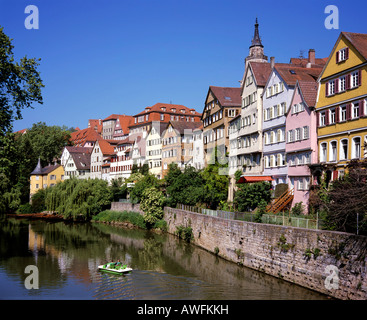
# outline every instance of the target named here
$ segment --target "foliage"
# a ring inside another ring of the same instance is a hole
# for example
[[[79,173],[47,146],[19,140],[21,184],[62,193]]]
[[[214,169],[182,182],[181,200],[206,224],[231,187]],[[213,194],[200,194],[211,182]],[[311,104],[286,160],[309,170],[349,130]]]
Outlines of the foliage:
[[[288,190],[288,184],[284,183],[280,183],[275,186],[274,194],[274,198],[278,198],[284,193]]]
[[[66,219],[81,219],[88,220],[94,215],[104,210],[110,205],[112,198],[112,194],[108,186],[106,181],[99,179],[89,179],[81,180],[74,178],[57,183],[55,186],[46,189],[46,193],[45,202],[47,210],[52,211],[56,211]]]
[[[110,189],[112,194],[112,201],[119,201],[119,199],[125,199],[127,195],[128,190],[127,185],[123,178],[119,177],[118,179],[113,179],[111,183]]]
[[[109,222],[128,222],[140,228],[145,229],[147,228],[144,218],[140,213],[128,211],[118,212],[120,211],[107,210],[105,210],[92,217],[92,221]]]
[[[305,206],[304,207],[303,202],[299,202],[297,203],[292,207],[291,212],[292,215],[299,216],[304,214]]]
[[[142,194],[140,203],[140,207],[144,212],[144,220],[148,225],[153,226],[155,223],[163,218],[163,209],[165,202],[165,197],[161,191],[154,187],[149,187],[144,190]]]
[[[179,169],[176,163],[171,163],[166,177],[165,176],[166,185],[166,189],[168,196],[168,205],[172,207],[176,207],[177,203],[193,206],[202,201],[203,197],[203,186],[204,182],[199,172],[195,168],[190,166],[186,167],[183,172]]]
[[[234,175],[236,182],[240,179],[242,175],[242,171],[241,170],[237,170],[234,174]]]
[[[180,226],[176,226],[176,235],[181,239],[187,241],[185,242],[190,242],[194,239],[192,229],[191,227],[186,227],[182,225],[178,225]]]
[[[367,160],[363,161],[351,161],[348,166],[348,173],[342,178],[331,183],[327,192],[327,196],[320,197],[320,201],[325,209],[326,217],[324,223],[328,229],[332,229],[340,231],[357,233],[357,215],[358,217],[358,224],[359,234],[367,234],[367,212],[366,208],[367,198]]]
[[[257,208],[257,210],[254,217],[254,222],[262,223],[262,216],[266,213],[266,209],[267,203],[266,201],[262,199],[259,204]]]
[[[203,202],[206,203],[209,208],[213,209],[217,208],[221,201],[226,201],[228,194],[228,165],[225,160],[226,160],[225,154],[220,152],[216,147],[215,150],[211,155],[211,159],[205,169],[201,172],[201,176],[204,182],[203,189]]]
[[[45,199],[46,193],[46,189],[39,189],[32,197],[31,206],[33,214],[34,213],[38,213],[46,210]]]
[[[240,184],[235,194],[234,198],[234,202],[237,207],[239,211],[248,211],[253,210],[258,207],[261,202],[265,202],[266,204],[270,201],[271,197],[271,183],[262,181],[257,183],[248,183]]]
[[[144,176],[137,172],[136,176],[140,179],[135,182],[135,186],[129,190],[130,194],[130,197],[133,203],[141,203],[144,191],[148,188],[153,187],[157,188],[158,189],[160,185],[158,179],[152,174],[148,173],[148,174]]]

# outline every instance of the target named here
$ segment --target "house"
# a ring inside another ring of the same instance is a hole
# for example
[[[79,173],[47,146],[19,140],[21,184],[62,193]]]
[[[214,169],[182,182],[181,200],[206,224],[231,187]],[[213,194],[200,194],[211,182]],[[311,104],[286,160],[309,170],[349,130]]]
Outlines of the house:
[[[316,105],[318,145],[319,151],[319,166],[313,166],[313,174],[315,181],[320,182],[320,178],[325,172],[327,181],[334,180],[344,175],[348,162],[353,159],[361,159],[366,157],[367,127],[367,34],[341,32],[318,79],[319,85],[318,100]]]
[[[112,137],[112,139],[117,140],[123,140],[129,136],[129,127],[133,120],[133,116],[119,115],[118,114],[114,129]]]
[[[90,167],[90,178],[94,179],[95,178],[102,179],[102,165],[104,164],[104,160],[105,160],[113,155],[114,155],[114,146],[118,144],[118,140],[106,140],[102,139],[97,141],[96,142],[91,152]]]
[[[162,136],[162,164],[163,168],[162,173],[163,178],[167,173],[169,164],[173,163],[177,163],[179,168],[184,169],[186,165],[192,165],[193,161],[193,131],[201,126],[201,122],[192,122],[174,121],[170,121],[167,127]]]
[[[166,123],[161,123],[158,121],[153,121],[151,128],[148,133],[146,140],[146,161],[149,166],[149,172],[154,175],[159,179],[163,178],[162,177],[162,135],[167,127]]]
[[[203,132],[203,138],[205,158],[205,164],[212,160],[211,156],[217,147],[222,155],[225,155],[229,147],[229,140],[228,129],[230,120],[234,118],[240,114],[241,106],[241,87],[227,87],[209,86],[209,87],[205,101],[205,106],[202,114]]]
[[[126,179],[131,175],[132,171],[133,164],[132,153],[132,148],[135,143],[128,138],[120,141],[114,147],[114,153],[111,157],[110,162],[110,176],[109,178],[111,182],[114,179],[122,178]]]
[[[75,131],[70,134],[71,138],[70,140],[74,146],[79,147],[93,147],[96,141],[102,139],[101,135],[96,132],[93,127],[92,127],[84,129]]]
[[[74,177],[82,179],[88,179],[90,176],[90,166],[91,152],[91,148],[88,148],[87,151],[83,150],[84,151],[69,152],[69,157],[66,159],[64,167],[65,173],[65,179],[68,179]]]
[[[49,165],[43,168],[39,158],[36,168],[31,172],[30,177],[30,200],[35,193],[40,189],[45,189],[45,188],[54,186],[57,183],[64,180],[64,171],[63,167],[59,164],[55,163],[54,165]]]
[[[205,160],[204,162],[205,157],[204,154],[203,133],[203,126],[201,123],[200,127],[197,128],[193,130],[193,163],[192,165],[198,170],[204,169],[205,165]]]
[[[88,128],[91,128],[94,129],[100,136],[102,133],[103,126],[102,119],[89,119],[88,122]]]
[[[92,151],[92,147],[81,147],[71,146],[68,146],[64,147],[61,157],[61,161],[60,162],[63,167],[65,167],[66,162],[68,159],[70,155],[70,153],[76,152],[77,153],[91,153]]]
[[[297,81],[315,81],[318,77],[322,70],[320,67],[312,63],[313,55],[310,55],[311,63],[306,67],[300,67],[290,64],[275,64],[269,77],[264,89],[263,100],[263,154],[264,168],[263,175],[272,177],[274,186],[281,183],[287,183],[288,175],[288,170],[286,158],[286,115],[289,110],[295,87]]]
[[[317,81],[313,80],[311,81],[297,81],[295,87],[289,109],[286,112],[286,145],[285,149],[287,158],[288,170],[288,181],[289,189],[294,189],[292,207],[297,203],[302,202],[307,207],[309,196],[311,180],[311,172],[309,166],[318,162],[318,156],[316,118],[315,108],[317,96],[318,86]]]

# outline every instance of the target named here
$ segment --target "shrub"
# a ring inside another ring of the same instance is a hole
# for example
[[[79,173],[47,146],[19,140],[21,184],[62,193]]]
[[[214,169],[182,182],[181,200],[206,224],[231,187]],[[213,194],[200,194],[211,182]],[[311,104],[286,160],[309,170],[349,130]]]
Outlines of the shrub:
[[[178,225],[180,226],[176,226],[176,234],[179,238],[184,240],[188,242],[192,241],[194,239],[192,229],[191,227],[185,227],[182,225]]]
[[[153,226],[155,223],[163,218],[163,207],[165,203],[165,198],[162,192],[154,187],[150,187],[145,189],[141,197],[140,208],[145,212],[144,218],[145,222],[151,226]]]
[[[140,228],[145,229],[147,228],[145,223],[144,218],[140,213],[127,211],[119,212],[120,211],[106,210],[101,212],[92,218],[92,221],[109,222],[128,222]]]

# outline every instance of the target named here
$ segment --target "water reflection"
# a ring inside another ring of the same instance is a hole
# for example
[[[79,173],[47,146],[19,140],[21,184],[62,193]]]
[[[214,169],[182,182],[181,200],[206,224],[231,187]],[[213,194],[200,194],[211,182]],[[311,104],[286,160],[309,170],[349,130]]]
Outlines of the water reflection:
[[[101,224],[90,224],[17,220],[9,219],[0,222],[0,299],[7,299],[144,299],[233,299],[325,299],[325,296],[247,268],[243,268],[219,258],[208,252],[181,241],[170,235],[161,235],[139,230],[129,230]],[[97,266],[111,260],[118,260],[130,265],[135,271],[125,275],[106,274],[97,270]],[[23,282],[27,276],[24,272],[25,267],[30,264],[37,265],[39,272],[39,290],[26,290]]]

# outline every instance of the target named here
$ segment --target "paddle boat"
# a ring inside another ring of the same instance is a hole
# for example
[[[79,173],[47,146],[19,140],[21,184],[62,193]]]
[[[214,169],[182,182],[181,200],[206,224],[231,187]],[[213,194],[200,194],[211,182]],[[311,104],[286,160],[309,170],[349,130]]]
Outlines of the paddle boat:
[[[99,270],[116,274],[122,274],[127,273],[133,270],[133,269],[129,267],[125,264],[123,264],[120,262],[110,262],[103,265],[98,266],[98,268]]]

